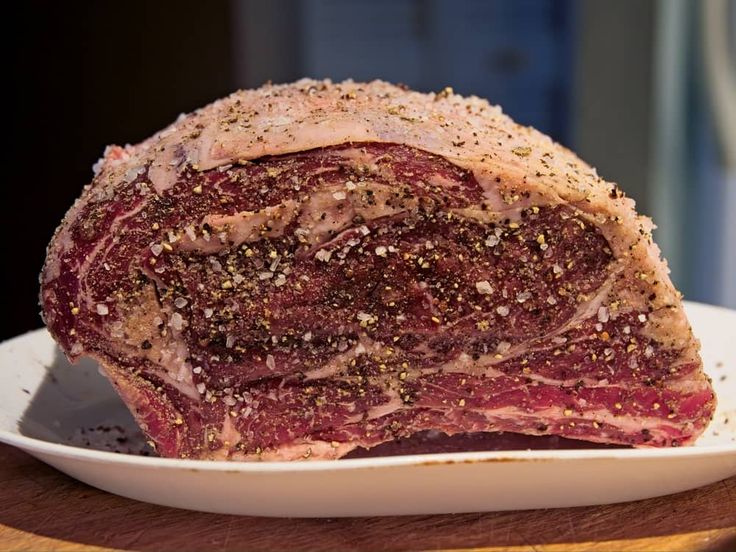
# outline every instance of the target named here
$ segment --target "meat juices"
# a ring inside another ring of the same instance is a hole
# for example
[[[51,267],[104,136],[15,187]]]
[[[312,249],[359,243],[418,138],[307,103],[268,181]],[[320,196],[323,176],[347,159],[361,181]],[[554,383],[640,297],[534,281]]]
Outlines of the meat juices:
[[[333,458],[429,430],[453,434],[503,431],[635,446],[675,446],[693,443],[711,418],[716,402],[678,295],[651,239],[651,222],[635,213],[632,201],[566,150],[535,131],[520,127],[482,100],[443,93],[426,95],[379,83],[304,82],[240,92],[188,116],[137,147],[109,148],[94,180],[68,214],[50,245],[42,279],[42,304],[49,331],[72,359],[84,355],[96,358],[162,457],[277,460]]]

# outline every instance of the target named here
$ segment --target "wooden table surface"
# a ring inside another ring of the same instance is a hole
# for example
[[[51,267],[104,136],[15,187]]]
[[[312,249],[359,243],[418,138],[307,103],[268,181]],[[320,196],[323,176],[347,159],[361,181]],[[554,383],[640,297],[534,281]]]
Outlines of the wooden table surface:
[[[77,551],[122,549],[139,551],[186,550],[341,550],[397,551],[402,550],[510,550],[515,552],[600,551],[736,551],[736,477],[697,490],[661,498],[608,506],[478,514],[309,520],[239,517],[191,512],[146,504],[108,494],[77,482],[11,447],[0,445],[0,550],[46,550]]]

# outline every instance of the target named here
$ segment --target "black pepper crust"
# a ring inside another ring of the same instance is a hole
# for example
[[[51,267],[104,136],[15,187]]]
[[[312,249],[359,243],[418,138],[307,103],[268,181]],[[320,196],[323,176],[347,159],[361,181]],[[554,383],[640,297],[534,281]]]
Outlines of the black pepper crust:
[[[449,404],[469,419],[453,428],[493,427],[472,416],[469,407],[491,409],[496,397],[480,391],[494,387],[475,373],[492,352],[493,384],[532,385],[535,377],[580,378],[560,388],[573,402],[540,391],[540,400],[563,405],[561,417],[581,416],[564,424],[535,423],[545,431],[604,435],[610,441],[654,445],[688,442],[702,430],[714,403],[681,302],[651,239],[651,223],[635,213],[632,202],[571,153],[530,128],[520,127],[482,100],[455,96],[450,89],[428,96],[379,82],[365,83],[304,82],[240,92],[192,114],[139,146],[108,149],[95,179],[69,213],[50,245],[42,279],[42,302],[49,329],[71,357],[87,354],[103,360],[126,401],[159,405],[136,415],[165,454],[197,456],[223,450],[247,455],[294,439],[294,432],[279,433],[277,426],[299,427],[295,421],[263,406],[258,414],[263,439],[241,439],[254,429],[241,419],[244,409],[231,416],[236,432],[222,424],[228,408],[244,401],[247,384],[267,395],[286,386],[300,419],[311,419],[328,404],[343,402],[366,412],[386,407],[388,388],[405,406],[382,419],[384,431],[368,420],[348,437],[340,434],[341,422],[312,422],[303,431],[312,441],[329,442],[328,453],[343,455],[344,443],[426,429]],[[683,417],[684,437],[664,439],[647,427],[636,438],[616,433],[615,424],[587,418],[580,401],[597,401],[616,414]],[[649,389],[629,406],[632,394],[586,397],[591,378]],[[453,366],[460,377],[444,382],[414,381],[417,366]],[[695,410],[685,414],[670,391],[677,381],[702,395]],[[465,381],[479,386],[458,399],[427,392],[428,387],[463,388]],[[546,353],[517,354],[521,344],[553,334]],[[383,351],[356,354],[345,366],[335,360],[364,342]],[[327,385],[306,385],[311,370],[337,377]],[[567,329],[564,324],[594,300],[598,306]]]

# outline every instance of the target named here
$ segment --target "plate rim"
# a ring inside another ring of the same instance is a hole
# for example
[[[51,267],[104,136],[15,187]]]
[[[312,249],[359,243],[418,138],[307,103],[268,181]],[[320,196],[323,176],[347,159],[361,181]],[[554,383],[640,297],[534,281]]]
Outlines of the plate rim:
[[[334,460],[238,462],[218,460],[199,460],[153,457],[103,451],[49,442],[0,429],[0,441],[32,453],[46,454],[69,459],[159,469],[178,469],[194,471],[253,473],[273,472],[280,473],[313,472],[355,470],[370,468],[395,468],[409,466],[425,466],[455,464],[486,464],[514,462],[545,462],[557,460],[591,461],[596,460],[650,460],[672,458],[706,457],[736,455],[736,444],[696,447],[620,449],[542,450],[496,451],[422,454]]]
[[[222,460],[201,460],[154,457],[111,452],[46,441],[4,429],[0,429],[0,442],[17,447],[27,452],[85,461],[159,469],[180,469],[198,472],[277,473],[288,473],[356,470],[374,468],[396,468],[408,466],[430,466],[437,465],[518,462],[535,462],[559,460],[621,460],[707,457],[736,454],[736,443],[711,446],[692,446],[669,448],[531,450],[435,453],[334,460],[238,462]],[[691,301],[684,301],[686,307],[702,308],[736,314],[735,310],[720,306]],[[38,333],[47,332],[45,326],[13,337],[2,342],[0,346],[5,346]]]

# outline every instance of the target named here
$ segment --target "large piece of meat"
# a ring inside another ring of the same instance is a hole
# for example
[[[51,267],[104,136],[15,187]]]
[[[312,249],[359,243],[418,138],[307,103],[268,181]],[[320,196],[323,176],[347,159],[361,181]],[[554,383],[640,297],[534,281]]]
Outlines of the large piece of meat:
[[[95,357],[163,457],[227,459],[338,458],[359,447],[366,448],[431,429],[449,434],[500,431],[639,446],[673,446],[691,444],[710,420],[716,403],[678,294],[652,240],[650,220],[637,215],[632,201],[569,151],[534,130],[517,125],[483,99],[459,97],[450,90],[425,95],[380,82],[335,84],[305,80],[293,84],[242,91],[189,115],[140,145],[108,148],[93,181],[67,215],[50,245],[42,279],[42,304],[47,327],[70,358]]]

